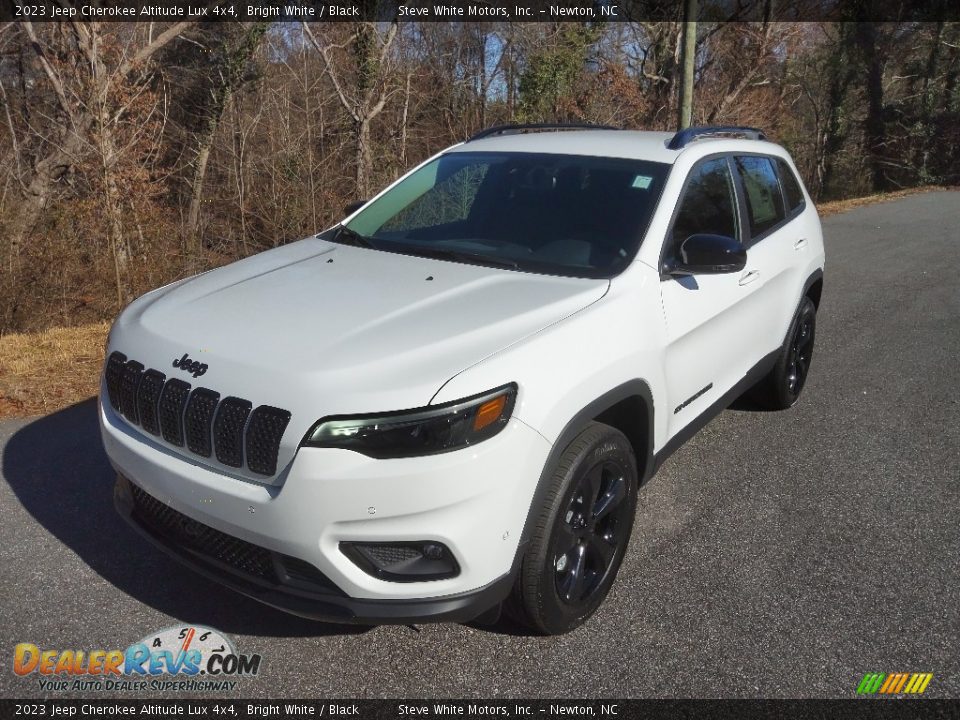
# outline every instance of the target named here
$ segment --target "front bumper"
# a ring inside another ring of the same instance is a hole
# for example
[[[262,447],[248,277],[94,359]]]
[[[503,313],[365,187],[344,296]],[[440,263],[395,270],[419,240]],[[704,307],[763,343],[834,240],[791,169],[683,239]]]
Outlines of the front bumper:
[[[498,435],[472,448],[428,457],[376,460],[345,450],[302,448],[285,470],[283,485],[262,485],[203,466],[154,441],[101,403],[100,416],[106,452],[119,475],[116,506],[145,536],[194,569],[253,598],[298,615],[341,622],[419,622],[427,620],[469,620],[493,606],[509,592],[521,531],[550,445],[539,434],[515,419]],[[133,485],[174,512],[226,536],[265,550],[281,570],[272,579],[255,578],[194,551],[138,519],[132,500]],[[369,575],[340,551],[340,542],[436,541],[449,547],[461,570],[455,578],[395,583]],[[328,586],[283,583],[285,558],[308,564]]]
[[[169,536],[156,532],[137,516],[133,499],[133,485],[124,477],[118,474],[114,495],[116,509],[144,538],[186,566],[212,580],[265,604],[295,615],[329,622],[367,624],[407,624],[425,622],[464,622],[474,619],[492,608],[509,594],[513,580],[513,572],[476,591],[441,597],[403,600],[371,600],[346,597],[334,587],[306,589],[306,583],[291,582],[284,571],[280,570],[273,582],[258,580],[227,565],[170,540]],[[271,560],[280,568],[286,567],[283,561],[271,552]]]

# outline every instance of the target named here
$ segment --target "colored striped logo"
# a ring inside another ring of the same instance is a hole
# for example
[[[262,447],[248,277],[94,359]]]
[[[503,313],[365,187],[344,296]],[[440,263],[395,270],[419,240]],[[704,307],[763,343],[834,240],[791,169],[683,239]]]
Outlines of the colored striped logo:
[[[857,694],[885,694],[889,695],[902,694],[923,694],[933,677],[933,673],[866,673],[857,689]]]

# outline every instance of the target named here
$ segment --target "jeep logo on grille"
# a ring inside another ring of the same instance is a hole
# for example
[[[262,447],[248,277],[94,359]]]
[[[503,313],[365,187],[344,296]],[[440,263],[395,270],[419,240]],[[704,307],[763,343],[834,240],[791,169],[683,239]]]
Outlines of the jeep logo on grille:
[[[184,353],[182,357],[173,361],[173,367],[178,368],[192,374],[195,378],[205,374],[208,368],[207,364],[196,361],[189,358],[188,353]]]

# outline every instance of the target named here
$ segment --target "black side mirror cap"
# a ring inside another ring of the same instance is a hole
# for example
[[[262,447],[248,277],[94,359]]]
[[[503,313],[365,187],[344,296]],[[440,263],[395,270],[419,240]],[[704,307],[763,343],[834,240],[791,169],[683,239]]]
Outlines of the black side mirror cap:
[[[344,207],[344,212],[345,216],[351,215],[365,205],[369,200],[364,199],[355,201],[349,204]]]
[[[732,237],[712,234],[696,234],[690,236],[680,244],[677,262],[666,269],[668,274],[675,275],[706,274],[721,274],[742,271],[745,267],[747,259],[747,250],[741,243]]]

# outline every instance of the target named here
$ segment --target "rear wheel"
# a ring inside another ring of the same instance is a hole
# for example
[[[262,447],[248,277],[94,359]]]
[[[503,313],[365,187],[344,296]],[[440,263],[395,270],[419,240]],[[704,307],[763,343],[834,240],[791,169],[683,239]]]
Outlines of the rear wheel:
[[[637,467],[631,445],[625,436],[613,427],[592,422],[566,448],[551,478],[546,498],[535,519],[534,531],[523,557],[518,577],[508,608],[515,618],[544,634],[557,634],[567,632],[579,626],[593,614],[606,597],[622,562],[630,536],[635,512],[637,488]]]
[[[793,319],[775,366],[771,371],[751,392],[751,397],[763,406],[776,410],[787,409],[796,403],[808,377],[814,347],[816,324],[816,308],[810,297],[804,297]]]

